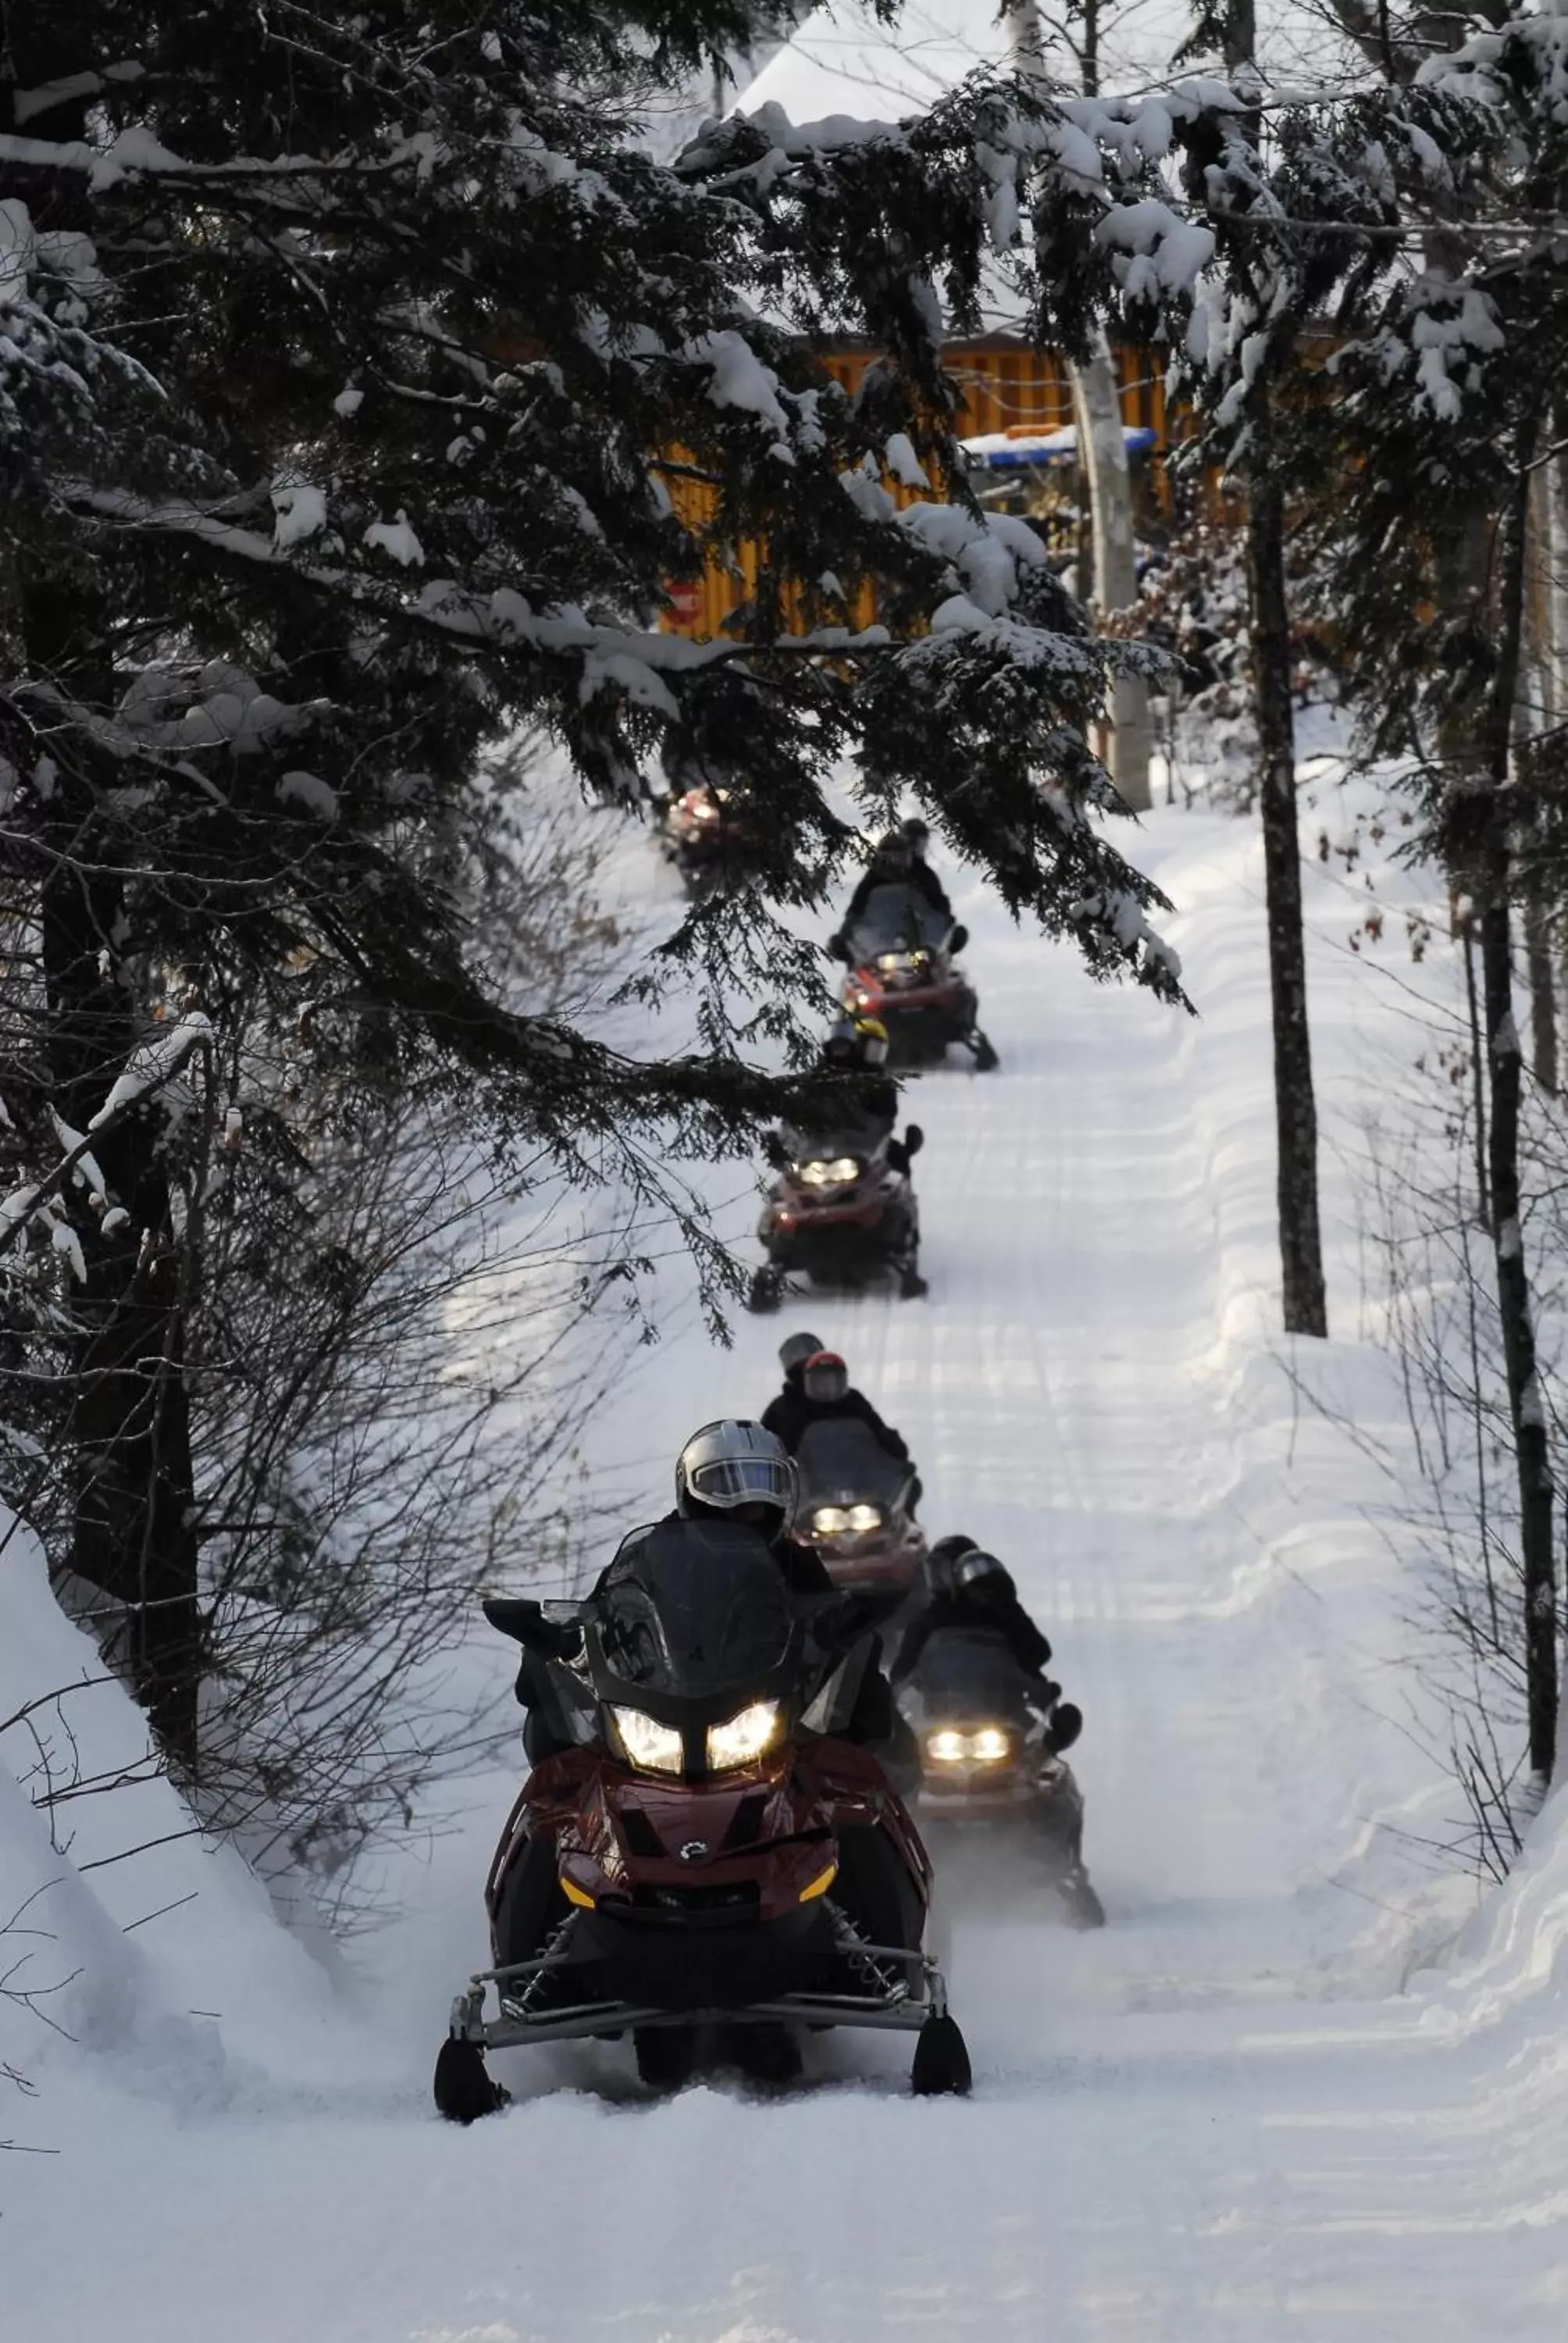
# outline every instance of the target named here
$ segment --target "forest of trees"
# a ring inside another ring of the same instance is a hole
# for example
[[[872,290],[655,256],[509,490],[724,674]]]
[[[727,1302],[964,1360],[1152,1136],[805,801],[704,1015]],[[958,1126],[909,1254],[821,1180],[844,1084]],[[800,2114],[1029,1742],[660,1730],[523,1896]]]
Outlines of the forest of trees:
[[[414,1621],[454,1611],[482,1575],[500,1517],[477,1448],[486,1411],[532,1392],[535,1459],[562,1441],[596,1372],[582,1282],[552,1287],[510,1393],[452,1393],[428,1424],[430,1310],[484,1229],[482,1197],[561,1178],[674,1212],[718,1307],[735,1275],[679,1192],[681,1161],[749,1154],[767,1119],[813,1100],[809,1040],[823,980],[778,915],[824,902],[854,843],[829,783],[850,764],[870,824],[914,803],[1020,917],[1077,944],[1087,971],[1188,1006],[1094,730],[1119,677],[1159,678],[1161,656],[1122,628],[1100,629],[1021,523],[981,511],[964,488],[943,339],[977,326],[987,281],[1006,278],[1025,334],[1088,368],[1111,336],[1158,349],[1193,418],[1189,460],[1225,470],[1244,532],[1278,1070],[1283,1325],[1325,1333],[1292,728],[1292,620],[1328,611],[1367,750],[1396,764],[1474,933],[1486,1232],[1504,1388],[1529,1772],[1546,1781],[1556,1749],[1559,1534],[1523,1193],[1532,1183],[1519,922],[1552,967],[1568,890],[1560,714],[1532,697],[1528,608],[1556,469],[1568,308],[1568,15],[1498,5],[1333,10],[1361,64],[1343,82],[1276,99],[1259,68],[1251,0],[1203,10],[1170,85],[1121,98],[1095,74],[979,73],[910,124],[793,129],[738,113],[658,161],[638,126],[794,13],[757,0],[367,0],[351,15],[293,0],[4,0],[0,82],[0,1494],[44,1532],[56,1584],[138,1692],[171,1766],[214,1817],[299,1850],[398,1809],[427,1750],[394,1764],[364,1728],[376,1679],[345,1664],[373,1624],[388,1670]],[[529,771],[548,750],[600,802],[640,819],[668,770],[744,778],[758,810],[738,891],[691,909],[660,964],[697,1001],[701,1051],[635,1060],[573,1025],[574,975],[597,951],[591,875],[536,816]],[[745,538],[765,548],[759,588],[727,635],[698,645],[658,625],[669,591]],[[367,1535],[415,1420],[434,1474],[395,1539]],[[948,497],[897,507],[882,483],[900,437]],[[819,364],[844,335],[879,354],[852,398]],[[758,1070],[756,1035],[783,1041],[791,1071]],[[860,583],[876,586],[878,625],[846,623]],[[530,1498],[527,1460],[506,1489],[507,1521]]]

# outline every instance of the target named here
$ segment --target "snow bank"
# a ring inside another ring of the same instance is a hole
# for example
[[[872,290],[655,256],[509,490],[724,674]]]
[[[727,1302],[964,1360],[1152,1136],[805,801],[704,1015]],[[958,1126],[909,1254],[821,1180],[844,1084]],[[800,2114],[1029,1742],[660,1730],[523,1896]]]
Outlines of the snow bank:
[[[226,2098],[249,2059],[266,2056],[329,1997],[324,1974],[275,1921],[266,1895],[236,1854],[204,1839],[177,1793],[158,1775],[142,1713],[120,1685],[106,1676],[95,1642],[63,1614],[51,1591],[37,1539],[0,1510],[0,1974],[35,2004],[0,1996],[0,2061],[32,2079],[41,2095],[25,2112],[0,2103],[0,2135],[51,2145],[58,2136],[52,2078],[92,2066],[141,2091],[175,2094],[182,2104]]]
[[[1427,1999],[1422,2020],[1431,2032],[1473,2035],[1495,2027],[1528,2039],[1549,2035],[1568,2056],[1568,1780],[1562,1781],[1530,1830],[1525,1847],[1503,1887],[1488,1900],[1459,1940],[1451,1970],[1422,1978]],[[1559,2109],[1563,2135],[1568,2138],[1568,2098],[1565,2094]]]

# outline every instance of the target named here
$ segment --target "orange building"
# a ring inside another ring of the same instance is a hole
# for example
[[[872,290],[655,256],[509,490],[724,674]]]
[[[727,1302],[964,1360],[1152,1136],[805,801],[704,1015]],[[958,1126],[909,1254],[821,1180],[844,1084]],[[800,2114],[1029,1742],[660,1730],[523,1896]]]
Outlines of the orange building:
[[[944,350],[944,363],[962,391],[958,436],[967,438],[993,433],[1053,431],[1073,424],[1072,397],[1066,364],[1059,354],[998,335],[951,344]],[[715,636],[733,611],[753,596],[760,561],[756,543],[743,542],[710,558],[701,580],[671,588],[672,610],[662,622],[668,628],[702,640]],[[1153,476],[1160,502],[1166,503],[1161,458],[1171,442],[1162,354],[1143,347],[1123,346],[1114,351],[1124,425],[1154,433]],[[849,346],[824,354],[825,370],[852,394],[876,354],[868,347]],[[702,518],[701,492],[686,482],[670,482],[678,505],[694,522]],[[867,588],[849,614],[852,625],[868,625],[875,616],[873,597]],[[923,494],[890,479],[885,484],[899,505],[908,505]]]

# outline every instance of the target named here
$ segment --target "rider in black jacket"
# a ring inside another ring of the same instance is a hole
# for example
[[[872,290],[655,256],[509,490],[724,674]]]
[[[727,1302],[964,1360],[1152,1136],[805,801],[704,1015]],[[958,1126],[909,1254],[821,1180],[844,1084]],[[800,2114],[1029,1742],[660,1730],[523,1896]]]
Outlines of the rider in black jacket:
[[[878,842],[871,860],[854,890],[832,945],[841,948],[874,891],[880,887],[901,884],[914,889],[935,910],[950,917],[952,908],[941,884],[908,833],[911,827],[921,831],[920,849],[929,836],[923,825],[916,824],[886,833]]]
[[[596,1584],[594,1594],[636,1567],[640,1544],[656,1533],[685,1527],[699,1537],[711,1527],[715,1567],[723,1567],[726,1547],[753,1540],[770,1555],[792,1594],[805,1597],[835,1595],[838,1591],[819,1554],[790,1536],[796,1490],[795,1466],[776,1437],[756,1423],[729,1418],[702,1427],[684,1445],[676,1463],[677,1506],[658,1522],[628,1534]],[[875,1750],[900,1787],[913,1785],[919,1760],[908,1728],[895,1709],[887,1678],[878,1664],[867,1669],[847,1737]],[[548,1721],[548,1674],[546,1661],[527,1650],[522,1652],[515,1695],[528,1712],[524,1729],[525,1752],[535,1765],[571,1745]],[[581,1631],[565,1628],[562,1632],[562,1658]]]
[[[900,1463],[908,1462],[910,1450],[900,1433],[885,1423],[863,1393],[849,1385],[846,1364],[839,1355],[819,1346],[800,1357],[798,1345],[810,1338],[797,1336],[779,1353],[785,1365],[784,1389],[766,1407],[760,1422],[778,1436],[790,1454],[798,1454],[805,1433],[815,1423],[830,1420],[853,1420],[865,1424],[883,1452]]]
[[[932,1550],[932,1562],[946,1561],[942,1548],[959,1544],[963,1550],[951,1563],[950,1573],[905,1633],[892,1676],[896,1685],[912,1674],[930,1634],[945,1628],[981,1628],[1000,1634],[1022,1670],[1039,1681],[1052,1701],[1060,1688],[1049,1683],[1043,1673],[1051,1656],[1051,1644],[1020,1604],[1011,1575],[996,1557],[975,1547],[970,1541],[942,1540]]]

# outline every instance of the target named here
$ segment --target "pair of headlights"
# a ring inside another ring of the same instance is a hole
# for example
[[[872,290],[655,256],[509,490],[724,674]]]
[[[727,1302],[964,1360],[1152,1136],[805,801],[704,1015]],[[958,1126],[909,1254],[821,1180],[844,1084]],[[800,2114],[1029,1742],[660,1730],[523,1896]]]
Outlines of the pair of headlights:
[[[708,1770],[719,1773],[748,1765],[761,1757],[778,1737],[781,1724],[779,1702],[769,1700],[753,1703],[722,1724],[707,1728],[705,1755]],[[683,1771],[685,1743],[681,1733],[638,1710],[617,1706],[610,1711],[621,1744],[631,1765],[642,1770],[678,1775]]]
[[[822,1186],[852,1182],[859,1177],[861,1168],[859,1159],[846,1156],[837,1159],[806,1161],[797,1167],[798,1177],[803,1186]]]
[[[942,1727],[929,1735],[925,1743],[925,1755],[937,1765],[969,1763],[995,1764],[1005,1761],[1011,1755],[1012,1742],[1010,1734],[998,1726],[987,1726],[970,1732]]]
[[[848,1534],[864,1534],[882,1527],[884,1516],[880,1508],[870,1503],[858,1503],[848,1507],[828,1506],[817,1508],[811,1517],[813,1533],[829,1537]]]

